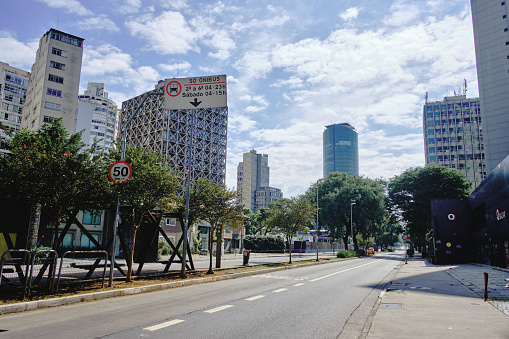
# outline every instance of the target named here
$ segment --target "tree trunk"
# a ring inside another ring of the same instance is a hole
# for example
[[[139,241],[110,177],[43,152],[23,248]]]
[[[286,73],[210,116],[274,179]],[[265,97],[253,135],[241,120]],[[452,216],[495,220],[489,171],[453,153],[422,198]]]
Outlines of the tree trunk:
[[[213,232],[212,228],[210,228],[209,235],[209,269],[207,272],[207,274],[213,274],[212,265],[213,258],[212,254],[213,246]]]
[[[27,237],[26,249],[30,251],[32,249],[36,247],[38,238],[39,222],[39,218],[41,209],[41,205],[37,203],[31,205],[30,216],[29,221],[29,225]]]
[[[342,238],[343,242],[344,242],[345,250],[348,250],[348,236],[346,236]]]
[[[288,248],[289,252],[289,264],[293,263],[292,262],[292,256],[291,243],[291,239],[287,237]]]
[[[218,226],[216,228],[216,268],[220,268],[221,266],[221,257],[222,251],[221,247],[222,241],[222,228]]]

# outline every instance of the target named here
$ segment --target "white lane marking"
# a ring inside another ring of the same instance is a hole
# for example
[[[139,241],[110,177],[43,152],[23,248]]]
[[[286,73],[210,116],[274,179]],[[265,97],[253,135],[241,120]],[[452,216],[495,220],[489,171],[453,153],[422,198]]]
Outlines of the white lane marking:
[[[382,260],[383,259],[379,259],[362,265],[356,266],[351,268],[336,272],[317,278],[310,280],[312,282],[316,281],[333,276],[344,272],[352,270],[358,268],[375,263]]]
[[[272,292],[277,293],[282,292],[288,290],[286,288],[282,288],[280,289],[275,290]]]
[[[175,320],[168,321],[160,324],[151,326],[146,328],[143,329],[149,331],[154,331],[180,323],[184,322],[184,320],[175,319]]]
[[[259,295],[255,296],[245,299],[247,301],[251,301],[259,299],[264,297],[264,295]]]
[[[292,286],[297,287],[304,285],[304,283],[299,283]]]
[[[227,309],[233,307],[233,305],[226,305],[222,306],[212,309],[205,311],[203,312],[208,313],[213,313]]]

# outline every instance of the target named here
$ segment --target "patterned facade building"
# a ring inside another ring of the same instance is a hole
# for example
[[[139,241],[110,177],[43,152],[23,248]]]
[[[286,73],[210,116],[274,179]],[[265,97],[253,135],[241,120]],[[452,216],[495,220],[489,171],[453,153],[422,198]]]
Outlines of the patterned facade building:
[[[346,173],[352,175],[359,175],[358,137],[357,132],[354,127],[347,123],[328,125],[323,133],[323,176],[326,177],[328,173],[337,172]]]
[[[158,153],[169,163],[178,168],[191,170],[191,181],[200,178],[210,179],[218,183],[225,184],[226,164],[227,138],[228,108],[226,107],[186,110],[170,110],[164,109],[164,98],[162,94],[148,96],[136,116],[134,116],[127,129],[127,138],[128,144],[146,148]],[[143,99],[145,93],[122,103],[122,109],[120,127],[120,135],[124,131],[126,123]],[[160,82],[152,92],[163,93],[164,89],[164,82]],[[190,152],[191,136],[192,138],[192,148]]]
[[[480,103],[479,98],[467,98],[463,94],[449,97],[445,97],[443,101],[427,102],[423,108],[423,129],[424,133],[426,165],[431,164],[439,164],[451,168],[457,169],[465,174],[466,178],[473,181],[472,189],[478,186],[486,177],[486,165],[484,151],[483,134]]]

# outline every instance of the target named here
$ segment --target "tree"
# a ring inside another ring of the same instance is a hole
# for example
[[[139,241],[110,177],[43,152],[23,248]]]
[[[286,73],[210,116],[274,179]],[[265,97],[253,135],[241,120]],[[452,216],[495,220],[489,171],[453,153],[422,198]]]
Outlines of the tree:
[[[32,211],[31,224],[29,228],[30,238],[26,247],[35,247],[38,233],[38,214],[41,209],[48,217],[54,228],[54,250],[58,245],[58,233],[61,217],[65,215],[76,214],[78,210],[95,209],[105,206],[108,202],[107,185],[100,162],[89,150],[85,150],[81,138],[81,132],[69,136],[60,118],[35,131],[21,130],[14,134],[9,132],[9,138],[4,141],[10,153],[0,159],[0,191],[8,197],[20,201],[27,201],[33,206]]]
[[[127,183],[117,184],[111,184],[116,186],[121,198],[121,206],[123,206],[122,219],[129,222],[122,222],[122,227],[118,229],[122,236],[120,237],[124,250],[128,268],[127,277],[127,282],[131,281],[134,251],[136,234],[142,223],[144,217],[152,210],[162,204],[165,198],[174,196],[179,186],[178,175],[159,155],[151,151],[136,147],[129,146],[126,152],[125,161],[131,165],[132,169],[132,176]],[[107,161],[111,164],[120,159],[120,152],[118,148],[110,151]],[[125,244],[125,237],[129,237],[129,243]],[[127,225],[129,225],[129,229],[126,229]]]
[[[262,235],[266,235],[270,233],[271,229],[268,224],[267,220],[268,220],[268,208],[260,208],[256,213],[251,213],[249,209],[244,209],[244,213],[248,218],[245,223],[246,229],[246,234],[250,234],[255,235],[257,234]]]
[[[216,231],[221,231],[221,226],[227,224],[233,228],[242,227],[244,221],[243,206],[237,199],[237,192],[226,188],[222,184],[216,183],[207,179],[199,178],[195,184],[192,197],[196,204],[196,219],[205,221],[210,224],[209,243],[209,267],[208,274],[213,274],[212,265],[213,236]],[[220,244],[216,249],[216,267],[220,267],[221,249]],[[217,239],[219,245],[221,240],[221,232],[218,232]]]
[[[307,228],[314,219],[316,210],[316,206],[303,197],[295,198],[296,197],[290,199],[286,198],[282,198],[276,202],[269,205],[269,225],[280,232],[285,236],[288,245],[289,253],[289,263],[292,263],[291,250],[291,238],[298,232],[305,232]]]
[[[353,236],[354,246],[358,250],[357,235],[361,235],[365,239],[375,236],[379,233],[386,219],[385,192],[385,187],[384,182],[359,176],[355,176],[344,173],[335,172],[329,174],[322,182],[313,185],[306,193],[306,197],[310,202],[316,201],[317,191],[318,190],[319,222],[327,227],[330,236],[336,239],[342,238],[347,248],[348,237]],[[352,202],[356,204],[351,207]],[[352,227],[354,234],[352,234]]]
[[[407,231],[411,236],[414,242],[418,246],[422,246],[426,244],[426,234],[432,230],[431,206],[431,199],[458,199],[468,197],[471,186],[471,181],[465,178],[464,174],[455,169],[451,169],[440,165],[434,165],[430,166],[422,167],[408,169],[401,174],[396,176],[390,180],[388,187],[390,209],[395,218],[400,220],[406,223]],[[423,246],[423,255],[427,249]]]

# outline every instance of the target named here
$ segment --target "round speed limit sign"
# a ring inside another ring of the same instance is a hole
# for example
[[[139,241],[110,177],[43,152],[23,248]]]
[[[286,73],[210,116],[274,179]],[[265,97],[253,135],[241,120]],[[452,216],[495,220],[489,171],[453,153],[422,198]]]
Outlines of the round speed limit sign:
[[[129,163],[128,163],[124,161],[118,161],[109,167],[108,175],[109,179],[109,180],[115,183],[125,183],[131,178],[132,174],[132,168]]]

